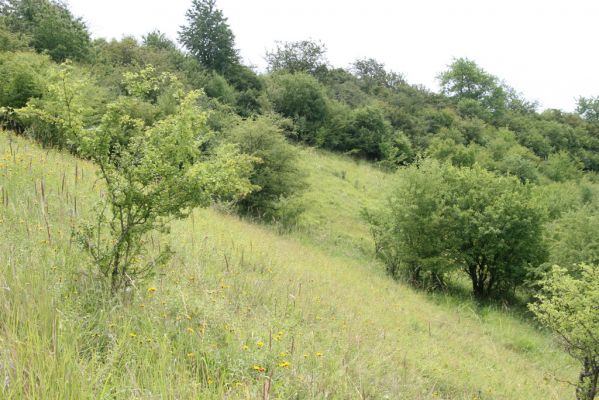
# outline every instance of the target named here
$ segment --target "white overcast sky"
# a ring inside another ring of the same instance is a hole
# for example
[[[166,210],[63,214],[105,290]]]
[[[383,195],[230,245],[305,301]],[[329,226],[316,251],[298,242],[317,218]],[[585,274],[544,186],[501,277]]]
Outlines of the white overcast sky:
[[[543,108],[558,108],[572,112],[577,96],[599,96],[599,0],[361,0],[217,0],[218,7],[223,10],[236,37],[236,44],[246,63],[264,68],[264,52],[273,47],[275,40],[287,41],[307,39],[321,40],[327,45],[329,61],[335,66],[346,67],[356,58],[371,57],[385,63],[388,68],[404,74],[409,83],[424,85],[434,90],[438,89],[435,77],[456,57],[468,57],[521,92],[530,100],[538,100]],[[180,26],[185,23],[185,13],[192,0],[69,0],[72,11],[87,22],[94,37],[119,38],[125,35],[141,36],[151,30],[159,29],[175,40]]]

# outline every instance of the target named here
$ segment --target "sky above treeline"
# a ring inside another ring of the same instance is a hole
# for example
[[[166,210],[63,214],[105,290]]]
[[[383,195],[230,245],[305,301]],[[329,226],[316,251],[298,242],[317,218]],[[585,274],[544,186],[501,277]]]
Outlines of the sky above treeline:
[[[433,90],[438,91],[437,75],[456,57],[466,57],[475,61],[487,71],[499,77],[530,100],[537,100],[543,109],[551,107],[573,112],[578,96],[599,96],[599,52],[596,44],[599,31],[599,0],[408,0],[293,0],[217,0],[217,6],[223,10],[236,37],[236,44],[246,64],[265,70],[264,52],[274,47],[275,41],[318,40],[326,44],[329,62],[336,67],[346,67],[357,58],[372,57],[385,64],[387,68],[403,74],[410,83],[423,85]],[[140,36],[156,28],[176,40],[178,30],[185,22],[185,14],[192,0],[69,0],[72,11],[86,21],[94,37],[114,38],[119,39],[126,35]]]

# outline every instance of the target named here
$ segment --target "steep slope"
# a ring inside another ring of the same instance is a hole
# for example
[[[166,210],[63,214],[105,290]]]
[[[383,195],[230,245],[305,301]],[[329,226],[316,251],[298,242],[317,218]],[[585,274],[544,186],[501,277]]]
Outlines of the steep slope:
[[[0,133],[0,338],[0,392],[3,398],[117,399],[144,398],[262,398],[266,386],[272,398],[507,399],[561,399],[571,397],[571,389],[552,377],[574,380],[575,370],[565,354],[556,348],[550,338],[510,311],[478,306],[469,301],[423,294],[387,279],[374,259],[367,226],[358,218],[360,207],[377,204],[393,177],[345,158],[300,148],[312,188],[304,195],[307,206],[301,231],[281,236],[269,227],[260,226],[210,210],[198,210],[190,218],[174,223],[169,236],[155,236],[147,243],[148,251],[169,243],[177,253],[167,268],[119,302],[106,299],[71,234],[72,228],[86,219],[102,192],[92,165],[60,152],[44,150],[28,141]]]

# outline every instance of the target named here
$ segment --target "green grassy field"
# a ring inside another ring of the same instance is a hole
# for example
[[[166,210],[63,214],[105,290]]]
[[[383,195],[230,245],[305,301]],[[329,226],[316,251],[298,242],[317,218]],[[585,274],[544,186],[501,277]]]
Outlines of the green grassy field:
[[[147,242],[148,253],[169,243],[177,253],[166,268],[118,301],[107,298],[71,234],[73,227],[86,219],[102,191],[92,165],[61,152],[43,150],[29,141],[0,132],[0,398],[7,399],[265,399],[265,390],[275,399],[572,399],[574,390],[557,380],[575,380],[576,368],[551,339],[516,312],[500,306],[477,306],[475,302],[444,295],[430,296],[388,279],[374,258],[367,225],[358,216],[363,207],[379,206],[394,177],[344,157],[308,149],[299,149],[303,164],[309,173],[310,189],[303,195],[307,210],[297,231],[280,236],[273,227],[256,225],[213,210],[199,210],[187,219],[174,223],[170,235],[156,235]]]

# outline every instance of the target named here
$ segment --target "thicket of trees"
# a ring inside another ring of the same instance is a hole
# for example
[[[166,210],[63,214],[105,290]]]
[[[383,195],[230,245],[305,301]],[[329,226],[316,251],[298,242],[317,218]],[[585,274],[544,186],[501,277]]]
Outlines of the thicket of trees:
[[[596,326],[598,246],[599,97],[580,97],[576,111],[542,110],[471,60],[458,57],[439,76],[440,94],[410,83],[375,59],[358,59],[345,69],[329,65],[324,44],[316,41],[278,42],[266,55],[269,73],[259,74],[244,64],[235,46],[235,36],[214,0],[193,0],[179,33],[179,45],[159,31],[150,32],[140,40],[130,36],[119,40],[92,39],[84,23],[59,0],[0,0],[0,124],[51,146],[64,148],[98,163],[108,196],[98,208],[95,221],[79,230],[80,241],[116,293],[166,260],[168,252],[150,257],[142,253],[143,237],[155,229],[167,229],[169,220],[216,201],[231,204],[239,214],[292,226],[298,223],[303,207],[297,196],[306,185],[292,142],[342,152],[395,172],[397,184],[384,209],[365,211],[372,226],[378,256],[384,261],[390,275],[426,288],[442,288],[457,280],[468,280],[477,299],[522,295],[538,295],[531,308],[541,321],[560,335],[569,351],[584,365],[577,392],[579,400],[596,396],[597,372]]]
[[[412,283],[443,287],[447,275],[456,270],[470,278],[474,295],[482,299],[494,294],[512,292],[525,283],[529,266],[542,264],[546,259],[546,251],[542,238],[543,212],[532,200],[530,190],[515,177],[501,176],[477,166],[470,168],[461,168],[440,163],[435,160],[426,160],[402,170],[400,174],[401,183],[390,199],[387,208],[377,215],[370,215],[378,253],[386,262],[390,273],[394,276],[406,276]]]

